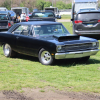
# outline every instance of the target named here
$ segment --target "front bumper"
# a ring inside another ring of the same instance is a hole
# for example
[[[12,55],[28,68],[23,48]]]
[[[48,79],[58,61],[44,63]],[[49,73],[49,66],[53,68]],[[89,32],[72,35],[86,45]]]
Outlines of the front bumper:
[[[79,58],[89,56],[94,55],[100,50],[98,49],[94,50],[92,50],[82,51],[72,52],[60,53],[56,53],[55,55],[55,59],[64,59],[75,58]]]

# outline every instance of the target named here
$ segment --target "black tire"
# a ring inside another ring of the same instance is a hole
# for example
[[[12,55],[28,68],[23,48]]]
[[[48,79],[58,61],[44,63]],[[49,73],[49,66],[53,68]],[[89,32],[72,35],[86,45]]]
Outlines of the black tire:
[[[40,62],[44,65],[52,65],[54,61],[54,59],[49,52],[44,49],[41,49],[39,52],[38,57]]]
[[[17,53],[13,51],[10,45],[8,44],[4,44],[3,47],[4,56],[7,57],[15,57]]]

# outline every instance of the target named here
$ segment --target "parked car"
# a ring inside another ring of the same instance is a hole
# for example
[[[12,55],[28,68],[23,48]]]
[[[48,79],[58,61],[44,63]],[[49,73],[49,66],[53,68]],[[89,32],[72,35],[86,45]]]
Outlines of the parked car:
[[[54,12],[54,13],[57,18],[57,19],[61,19],[61,16],[57,7],[53,7],[52,6],[48,7],[43,8],[45,9],[43,10],[48,11],[50,10]]]
[[[15,24],[6,32],[0,32],[0,45],[3,46],[4,55],[7,57],[14,57],[16,54],[17,53],[38,57],[40,62],[45,65],[51,65],[54,61],[56,59],[63,59],[76,58],[80,58],[80,59],[85,61],[88,60],[91,55],[95,55],[99,50],[99,42],[95,39],[84,37],[76,35],[71,35],[67,30],[62,24],[62,23],[46,21],[39,21],[35,22],[23,22]]]
[[[50,11],[44,11],[40,12],[41,11],[37,12],[33,12],[32,15],[29,16],[29,20],[27,21],[54,21],[55,22],[57,20],[55,16],[54,12]]]
[[[11,14],[7,11],[0,11],[0,31],[5,31],[9,29],[14,23],[14,22],[11,18]]]
[[[16,22],[16,13],[14,11],[8,10],[8,11],[10,14],[11,19],[15,22]]]
[[[93,11],[89,11],[81,12],[77,13],[75,20],[71,20],[73,21],[73,26],[74,34],[75,34],[79,35],[93,38],[98,39],[100,39],[100,11],[95,10]]]

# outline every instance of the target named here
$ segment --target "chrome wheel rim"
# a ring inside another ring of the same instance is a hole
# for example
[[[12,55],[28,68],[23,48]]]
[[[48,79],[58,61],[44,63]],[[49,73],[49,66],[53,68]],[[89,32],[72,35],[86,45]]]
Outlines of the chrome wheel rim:
[[[5,56],[9,55],[10,51],[9,45],[6,44],[4,47],[4,52]]]
[[[51,60],[51,54],[47,51],[43,51],[41,54],[41,59],[44,64],[46,64],[50,62]]]

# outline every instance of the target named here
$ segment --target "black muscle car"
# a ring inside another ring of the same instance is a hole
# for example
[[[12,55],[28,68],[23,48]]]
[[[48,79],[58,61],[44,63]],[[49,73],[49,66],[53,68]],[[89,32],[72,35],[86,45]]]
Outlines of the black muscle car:
[[[98,46],[99,48],[99,44],[98,40],[86,37],[84,37],[76,35],[71,35],[67,30],[62,24],[57,22],[42,21],[38,21],[36,22],[23,22],[15,24],[6,32],[0,32],[0,45],[3,46],[4,55],[7,57],[13,57],[18,53],[24,54],[32,56],[38,57],[40,62],[45,65],[49,65],[53,63],[55,59],[63,59],[76,58],[80,58],[83,60],[88,60],[91,55],[94,55],[99,51]]]

